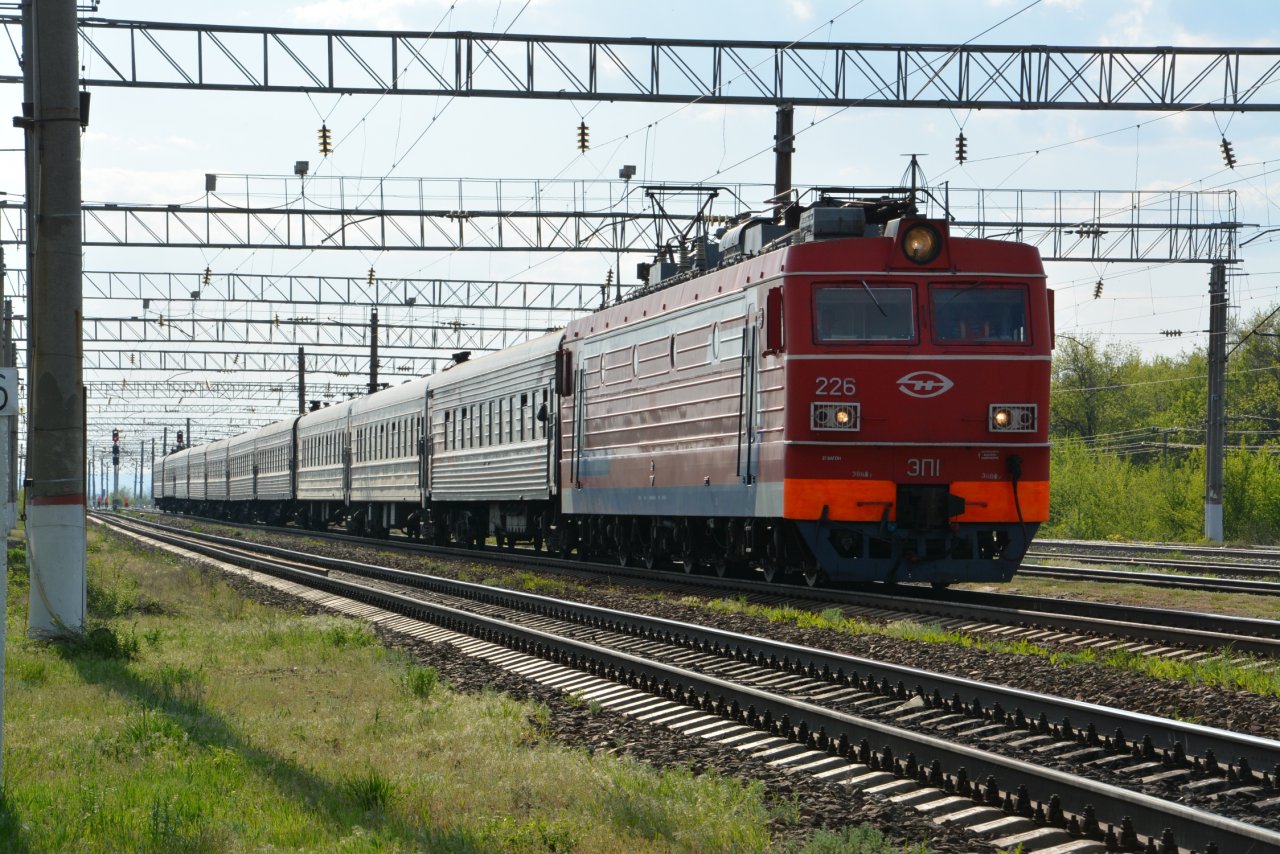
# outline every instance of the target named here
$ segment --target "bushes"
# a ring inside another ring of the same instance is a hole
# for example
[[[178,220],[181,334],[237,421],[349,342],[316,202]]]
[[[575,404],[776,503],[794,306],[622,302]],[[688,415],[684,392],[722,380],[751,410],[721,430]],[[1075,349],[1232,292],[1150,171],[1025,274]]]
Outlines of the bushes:
[[[1204,533],[1204,452],[1197,450],[1141,462],[1103,452],[1075,440],[1057,440],[1051,452],[1051,496],[1050,521],[1041,530],[1042,536],[1093,539],[1124,539],[1174,541],[1200,541]],[[1280,541],[1280,458],[1273,454],[1228,449],[1224,473],[1224,526],[1226,539],[1262,544]]]

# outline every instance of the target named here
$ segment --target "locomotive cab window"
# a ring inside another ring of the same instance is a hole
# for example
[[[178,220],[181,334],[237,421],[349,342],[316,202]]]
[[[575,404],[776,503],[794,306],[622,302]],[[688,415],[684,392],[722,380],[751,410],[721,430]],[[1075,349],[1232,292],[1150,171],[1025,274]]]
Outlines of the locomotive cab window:
[[[1029,341],[1027,321],[1027,290],[1020,286],[1007,286],[972,284],[965,286],[933,286],[930,291],[935,340],[941,343],[974,343],[1025,344]]]
[[[815,342],[823,344],[838,344],[860,342],[909,342],[915,340],[914,296],[912,288],[897,286],[871,286],[864,282],[815,288],[813,297]]]

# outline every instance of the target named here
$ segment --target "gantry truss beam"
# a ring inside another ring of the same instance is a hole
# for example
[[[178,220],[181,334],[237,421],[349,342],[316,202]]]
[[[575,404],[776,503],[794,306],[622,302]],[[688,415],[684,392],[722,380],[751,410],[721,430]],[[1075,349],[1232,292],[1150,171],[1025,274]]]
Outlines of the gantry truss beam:
[[[245,344],[257,346],[369,348],[369,324],[328,319],[294,318],[258,319],[232,319],[168,318],[154,315],[150,317],[120,318],[84,318],[83,339],[86,344],[141,344],[172,343],[201,347],[212,344]],[[485,326],[459,323],[424,325],[386,323],[379,321],[379,350],[397,360],[401,350],[420,354],[424,351],[435,351],[444,358],[460,350],[487,351],[505,348],[552,330],[545,327],[532,329]],[[15,340],[21,345],[27,338],[27,322],[24,316],[14,317]]]
[[[296,385],[281,382],[177,380],[133,380],[124,379],[116,381],[90,381],[85,384],[89,400],[133,399],[167,405],[164,401],[174,400],[181,401],[187,398],[204,401],[212,399],[268,402],[280,399],[282,395],[296,401]],[[367,393],[367,383],[340,383],[322,382],[314,385],[309,392],[310,397],[340,400]]]
[[[229,374],[270,373],[278,376],[297,374],[297,353],[281,353],[233,351],[195,351],[188,349],[149,349],[143,350],[85,350],[84,367],[86,371],[123,371],[200,372]],[[317,375],[360,378],[369,376],[369,355],[307,351],[306,368],[309,380]],[[448,355],[434,356],[407,353],[379,359],[379,375],[385,381],[397,383],[410,378],[434,373],[450,363]],[[24,352],[19,348],[19,368],[25,368]]]
[[[83,282],[84,299],[132,300],[152,304],[146,307],[158,312],[161,303],[224,302],[298,306],[406,306],[416,311],[482,309],[489,321],[504,320],[515,312],[544,312],[562,321],[600,307],[602,285],[570,282],[425,279],[367,277],[270,275],[211,272],[207,278],[200,272],[85,271]],[[26,295],[26,271],[10,269],[9,294],[20,298]]]
[[[314,206],[310,196],[293,199],[288,208],[263,204],[233,206],[86,204],[82,210],[85,246],[277,249],[331,249],[461,251],[475,250],[651,252],[678,228],[686,228],[696,215],[697,195],[692,193],[668,199],[663,212],[591,212],[575,210],[552,213],[529,208],[435,211],[417,209],[408,198],[403,208],[323,208]],[[1236,195],[1231,191],[988,190],[940,187],[927,198],[926,215],[952,215],[952,235],[1012,239],[1036,245],[1046,261],[1135,262],[1215,262],[1236,260]],[[23,242],[26,233],[22,206],[0,202],[0,242]],[[740,197],[729,200],[740,208]]]
[[[899,44],[578,37],[457,32],[409,32],[297,29],[85,19],[80,24],[83,85],[251,91],[354,93],[648,102],[946,108],[1265,111],[1280,109],[1275,90],[1266,87],[1280,76],[1280,48],[1046,46]],[[21,81],[16,57],[6,54],[0,64],[0,82]],[[20,17],[0,17],[10,44],[21,44]]]

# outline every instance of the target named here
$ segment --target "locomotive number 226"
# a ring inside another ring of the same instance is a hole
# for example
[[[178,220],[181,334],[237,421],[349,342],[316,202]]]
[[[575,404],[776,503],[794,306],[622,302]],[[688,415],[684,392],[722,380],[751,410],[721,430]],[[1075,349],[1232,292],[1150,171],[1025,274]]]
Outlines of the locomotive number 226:
[[[816,377],[815,396],[852,396],[856,394],[856,383],[854,377]]]

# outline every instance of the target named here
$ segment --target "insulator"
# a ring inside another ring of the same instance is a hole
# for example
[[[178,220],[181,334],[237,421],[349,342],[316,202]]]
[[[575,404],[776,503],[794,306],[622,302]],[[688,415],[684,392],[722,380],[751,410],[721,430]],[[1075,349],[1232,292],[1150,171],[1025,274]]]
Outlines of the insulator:
[[[369,267],[367,279],[368,284],[374,284],[376,277],[375,270],[373,267]]]
[[[1161,334],[1166,337],[1179,337],[1183,335],[1183,330],[1161,330]]]
[[[206,266],[202,276],[202,284],[208,286],[211,282],[211,267]]]
[[[1224,162],[1227,167],[1234,170],[1237,161],[1233,152],[1232,144],[1223,135],[1220,146]]]
[[[1100,299],[1103,293],[1104,283],[1102,279],[1099,279],[1096,283],[1094,288],[1093,295],[1093,299]]]
[[[605,284],[607,285],[613,283],[614,273],[611,267],[607,272],[606,277]]]
[[[957,162],[962,164],[966,161],[967,153],[967,141],[962,131],[956,139],[956,158]]]
[[[332,153],[333,149],[331,139],[331,131],[323,124],[318,133],[319,141],[319,151],[323,157]]]
[[[578,126],[577,143],[577,147],[580,152],[586,152],[589,148],[589,130],[584,121]]]

